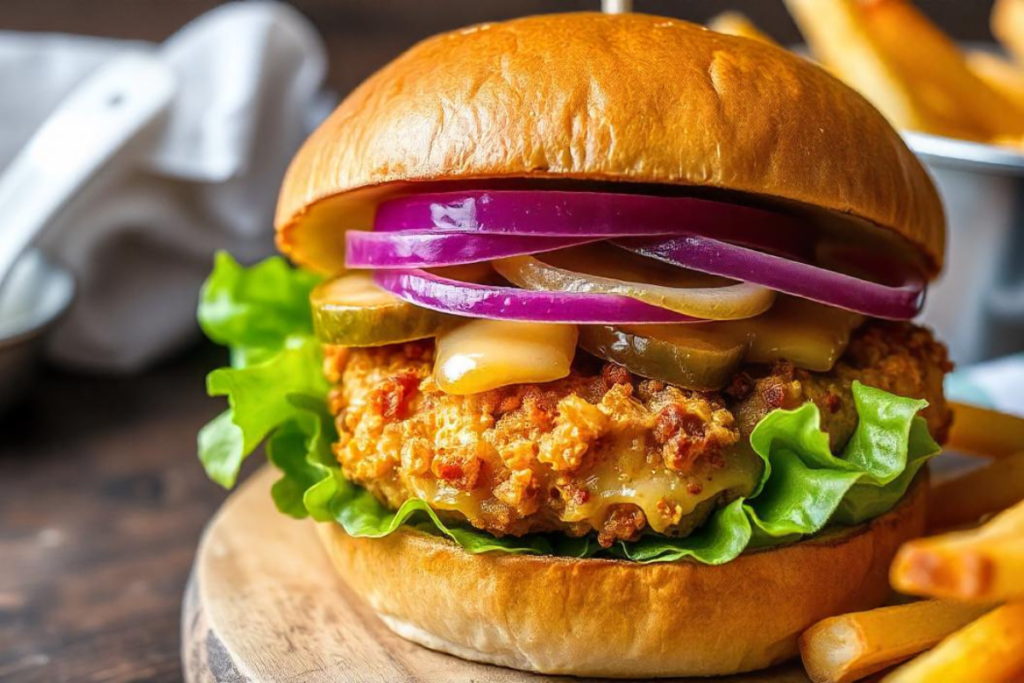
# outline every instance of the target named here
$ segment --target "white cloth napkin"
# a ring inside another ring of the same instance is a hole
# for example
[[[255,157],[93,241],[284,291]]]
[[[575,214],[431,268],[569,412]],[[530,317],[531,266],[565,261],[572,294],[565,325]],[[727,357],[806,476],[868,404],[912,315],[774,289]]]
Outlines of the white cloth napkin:
[[[0,32],[0,169],[7,164],[40,124],[78,82],[111,57],[131,50],[160,55],[174,70],[178,83],[172,111],[142,159],[119,164],[117,159],[61,213],[39,246],[73,270],[79,287],[76,302],[68,318],[57,328],[48,351],[60,363],[99,370],[126,371],[136,370],[180,347],[196,335],[195,308],[199,287],[209,271],[216,249],[227,249],[243,260],[253,260],[272,252],[272,215],[281,178],[297,147],[330,107],[320,88],[327,68],[322,40],[304,17],[285,4],[261,1],[225,5],[198,18],[161,45],[70,36]]]

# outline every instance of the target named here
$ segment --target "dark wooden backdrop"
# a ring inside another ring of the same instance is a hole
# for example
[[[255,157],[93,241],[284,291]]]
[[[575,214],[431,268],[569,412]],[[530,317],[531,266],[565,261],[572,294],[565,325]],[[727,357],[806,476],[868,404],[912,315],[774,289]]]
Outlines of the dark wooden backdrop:
[[[295,0],[291,1],[316,24],[325,37],[331,56],[330,85],[344,93],[411,43],[426,36],[468,24],[545,12],[599,9],[600,0]],[[0,0],[0,29],[62,31],[161,40],[195,16],[220,3],[216,0]],[[636,10],[702,21],[727,8],[745,12],[778,40],[789,43],[797,41],[799,36],[780,0],[635,0]],[[942,26],[960,40],[989,40],[988,19],[993,0],[919,0],[918,4]]]

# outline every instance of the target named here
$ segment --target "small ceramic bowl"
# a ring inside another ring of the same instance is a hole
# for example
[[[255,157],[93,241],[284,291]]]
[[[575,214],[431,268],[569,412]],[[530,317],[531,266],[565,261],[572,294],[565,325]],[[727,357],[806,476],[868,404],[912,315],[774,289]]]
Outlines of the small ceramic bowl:
[[[45,335],[69,308],[74,298],[75,284],[73,276],[65,269],[50,261],[38,250],[30,250],[20,257],[0,292],[0,412],[6,411],[25,393],[33,378],[45,340]]]

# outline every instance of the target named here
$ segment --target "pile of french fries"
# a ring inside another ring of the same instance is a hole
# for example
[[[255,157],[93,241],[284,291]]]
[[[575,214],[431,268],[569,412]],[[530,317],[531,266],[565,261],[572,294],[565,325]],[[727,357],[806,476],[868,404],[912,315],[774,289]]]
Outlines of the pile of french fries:
[[[807,673],[815,683],[846,683],[889,670],[881,680],[888,683],[1024,681],[1024,419],[959,404],[949,446],[956,451],[989,457],[986,464],[934,482],[930,494],[929,527],[936,535],[905,543],[891,567],[891,584],[900,593],[925,599],[826,619],[809,628],[800,639],[801,656]]]
[[[1024,149],[1024,0],[997,0],[992,13],[992,30],[1009,56],[983,51],[963,51],[908,0],[783,0],[805,38],[813,58],[866,97],[900,130],[915,131],[968,140],[1006,145]],[[711,21],[708,26],[716,31],[772,42],[742,15],[729,12]]]

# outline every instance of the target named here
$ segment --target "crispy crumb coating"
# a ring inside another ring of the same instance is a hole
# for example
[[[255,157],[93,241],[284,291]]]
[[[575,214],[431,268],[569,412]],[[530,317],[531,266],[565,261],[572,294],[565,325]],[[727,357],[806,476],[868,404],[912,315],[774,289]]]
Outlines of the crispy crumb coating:
[[[951,368],[944,347],[925,329],[905,323],[870,322],[855,333],[843,358],[828,374],[804,371],[784,362],[770,366],[747,365],[721,392],[695,392],[634,375],[620,365],[602,364],[581,351],[569,377],[545,384],[515,385],[464,397],[441,393],[432,378],[434,344],[429,340],[368,350],[326,346],[325,371],[334,388],[329,402],[341,437],[334,449],[345,475],[394,509],[410,496],[424,499],[445,518],[466,521],[497,535],[558,531],[575,536],[596,532],[601,545],[638,538],[646,529],[670,535],[688,535],[718,506],[750,492],[761,473],[761,462],[748,446],[749,433],[768,411],[816,402],[835,451],[841,449],[857,425],[850,384],[855,380],[904,396],[927,399],[931,405],[922,412],[935,439],[944,441],[952,418],[942,393],[942,378]]]

